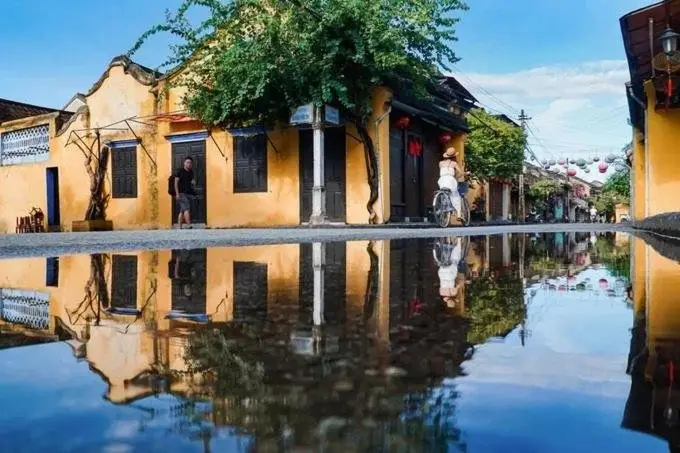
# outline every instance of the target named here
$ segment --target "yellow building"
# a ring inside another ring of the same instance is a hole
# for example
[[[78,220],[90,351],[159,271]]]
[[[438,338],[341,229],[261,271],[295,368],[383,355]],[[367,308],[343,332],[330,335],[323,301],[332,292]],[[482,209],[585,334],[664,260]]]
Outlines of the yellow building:
[[[632,203],[630,211],[631,218],[638,220],[661,213],[680,211],[680,203],[677,194],[680,189],[680,161],[677,154],[677,145],[680,140],[680,115],[678,93],[680,68],[673,65],[669,83],[667,58],[662,47],[662,34],[668,25],[680,31],[680,0],[668,0],[634,11],[624,16],[620,20],[624,44],[632,80],[626,86],[631,122],[633,127],[632,156]],[[666,5],[670,14],[667,18]]]
[[[193,222],[210,227],[296,225],[310,221],[314,184],[312,133],[310,125],[287,126],[268,131],[253,129],[211,130],[186,115],[182,102],[183,89],[171,83],[176,74],[167,77],[122,57],[116,57],[88,92],[76,96],[60,111],[14,103],[14,115],[2,117],[3,100],[0,105],[0,232],[14,232],[17,217],[27,215],[33,206],[44,210],[50,229],[68,231],[85,218],[90,199],[90,178],[86,167],[107,166],[102,186],[106,202],[106,216],[115,229],[170,228],[176,220],[174,200],[167,192],[168,178],[188,154],[194,158],[198,197],[192,202]],[[434,101],[414,104],[400,101],[399,94],[383,87],[375,90],[370,132],[378,154],[379,198],[373,206],[377,222],[421,220],[428,215],[436,182],[443,139],[446,135],[464,160],[464,139],[467,127],[463,114],[476,100],[453,77],[446,77],[433,87]],[[353,126],[329,114],[325,131],[324,184],[326,220],[333,223],[368,224],[369,189],[363,147]],[[405,117],[409,120],[408,128],[399,127]],[[80,224],[78,228],[94,227]]]

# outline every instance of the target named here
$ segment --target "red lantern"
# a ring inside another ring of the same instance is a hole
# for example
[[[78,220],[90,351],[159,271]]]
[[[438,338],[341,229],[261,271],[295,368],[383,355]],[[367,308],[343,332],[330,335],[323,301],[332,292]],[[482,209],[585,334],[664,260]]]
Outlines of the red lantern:
[[[599,287],[602,289],[607,289],[608,287],[608,280],[603,278],[599,280]]]
[[[422,155],[422,144],[420,140],[420,139],[415,138],[411,138],[409,141],[408,146],[408,152],[411,156],[418,157]]]
[[[440,144],[445,145],[452,140],[452,136],[450,133],[446,132],[442,132],[439,136],[438,139],[440,143]]]
[[[607,163],[603,162],[602,162],[598,165],[598,169],[600,173],[605,173],[608,169],[609,165]]]
[[[408,128],[410,124],[410,117],[406,116],[400,116],[395,123],[396,127],[403,130],[404,129]]]
[[[567,175],[571,177],[577,176],[576,175],[577,173],[576,169],[572,168],[571,168],[567,171]]]
[[[559,165],[564,165],[566,164],[566,160],[564,159],[559,159],[558,162]]]

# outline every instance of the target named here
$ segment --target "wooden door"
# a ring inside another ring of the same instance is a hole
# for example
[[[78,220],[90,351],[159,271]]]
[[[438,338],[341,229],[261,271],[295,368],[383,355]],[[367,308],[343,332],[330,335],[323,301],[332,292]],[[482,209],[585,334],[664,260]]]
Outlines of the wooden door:
[[[391,127],[390,132],[390,190],[391,214],[390,221],[403,220],[406,215],[405,176],[404,172],[405,136],[404,131],[395,127]]]
[[[59,184],[58,167],[51,167],[46,169],[47,204],[47,225],[50,227],[59,227],[61,222],[60,217],[59,190]]]
[[[341,222],[346,222],[346,136],[344,128],[330,128],[325,130],[324,148],[324,161],[325,169],[324,176],[326,191],[326,213],[328,221]],[[301,130],[299,134],[300,168],[300,210],[301,222],[307,222],[312,214],[312,202],[314,182],[313,165],[313,130]]]
[[[172,279],[172,310],[188,314],[202,314],[206,313],[207,298],[206,299],[207,276],[207,253],[205,249],[194,249],[192,250],[173,250],[172,257],[169,267],[170,278]]]
[[[496,182],[489,182],[489,197],[490,216],[492,220],[498,219],[502,218],[503,214],[503,184]]]
[[[422,177],[422,155],[416,157],[404,151],[405,164],[404,169],[405,193],[405,213],[406,217],[424,217]],[[421,136],[408,133],[408,140],[414,139],[423,141]]]
[[[194,142],[176,143],[172,144],[172,169],[173,173],[182,168],[186,157],[191,156],[193,160],[193,170],[196,183],[195,190],[197,195],[191,199],[191,217],[192,223],[201,224],[206,224],[207,220],[207,210],[206,201],[207,197],[206,178],[206,160],[205,141],[196,141]],[[175,199],[173,199],[173,216],[172,221],[173,225],[177,220],[178,214],[178,205]]]

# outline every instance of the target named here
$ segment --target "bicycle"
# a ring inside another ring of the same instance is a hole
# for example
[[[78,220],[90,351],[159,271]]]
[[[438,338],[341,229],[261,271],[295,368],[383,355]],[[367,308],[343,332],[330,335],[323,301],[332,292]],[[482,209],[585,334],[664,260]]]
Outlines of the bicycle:
[[[449,226],[451,218],[451,214],[456,211],[450,200],[451,191],[445,188],[443,189],[439,189],[435,192],[433,204],[435,221],[441,228],[445,228]],[[458,189],[461,199],[461,212],[459,213],[459,217],[463,226],[468,226],[470,222],[470,211],[469,204],[465,196],[467,192],[468,186],[468,182],[458,182]]]

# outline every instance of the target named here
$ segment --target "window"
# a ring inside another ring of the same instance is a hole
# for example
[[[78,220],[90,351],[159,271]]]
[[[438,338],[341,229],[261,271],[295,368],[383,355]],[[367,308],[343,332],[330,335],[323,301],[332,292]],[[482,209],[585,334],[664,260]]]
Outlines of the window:
[[[49,125],[38,126],[7,132],[0,135],[0,165],[10,165],[39,162],[44,161],[49,159]]]
[[[133,255],[112,255],[112,273],[111,306],[115,309],[136,309],[137,305],[137,256]]]
[[[111,150],[112,158],[112,194],[113,198],[137,198],[137,146],[129,146],[127,147],[115,147]]]
[[[234,137],[234,193],[263,192],[267,192],[267,146],[266,137],[263,133],[249,137]]]

